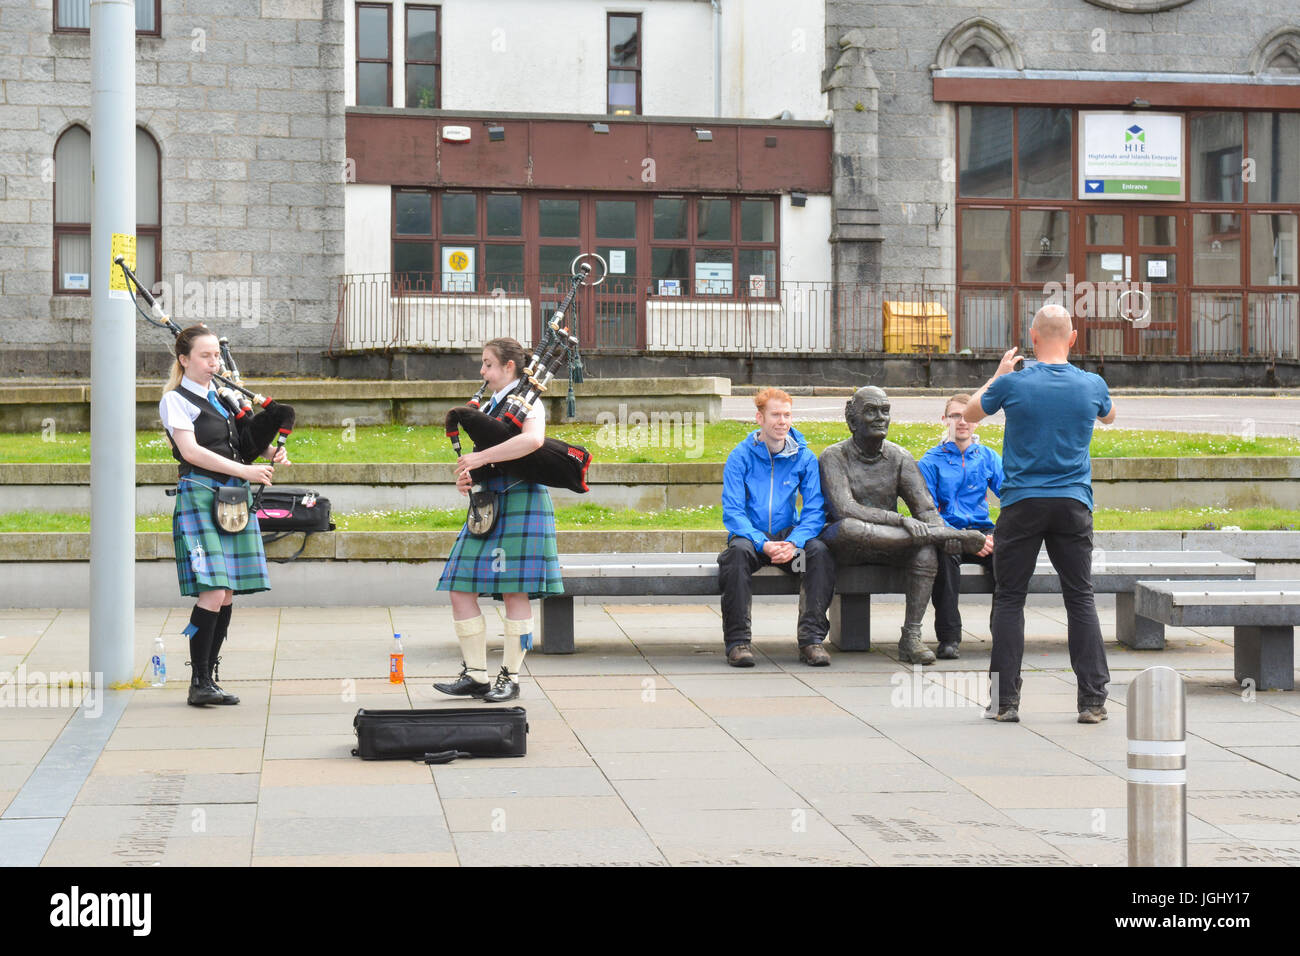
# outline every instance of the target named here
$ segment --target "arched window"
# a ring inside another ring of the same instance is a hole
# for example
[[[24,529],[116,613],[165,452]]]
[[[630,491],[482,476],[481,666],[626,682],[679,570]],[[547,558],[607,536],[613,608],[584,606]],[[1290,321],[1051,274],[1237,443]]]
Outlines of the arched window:
[[[158,147],[152,136],[141,127],[137,127],[136,144],[136,202],[137,274],[144,287],[152,289],[161,272],[160,160]]]
[[[90,237],[91,202],[91,140],[89,132],[81,125],[73,125],[61,135],[55,146],[54,221],[54,290],[56,294],[89,294],[91,266]],[[137,274],[145,287],[152,287],[159,277],[161,261],[160,167],[158,146],[150,134],[138,126],[136,138],[136,196]]]
[[[55,172],[54,195],[54,291],[89,294],[91,193],[91,156],[90,135],[84,127],[73,125],[61,135],[54,149]]]
[[[995,67],[1005,69],[1024,70],[1024,60],[1017,46],[1007,33],[996,23],[984,17],[977,16],[964,21],[950,31],[941,43],[931,69],[945,69],[953,67]]]
[[[1253,74],[1271,73],[1290,74],[1300,73],[1300,28],[1292,26],[1284,26],[1275,30],[1262,39],[1251,53],[1248,70]]]

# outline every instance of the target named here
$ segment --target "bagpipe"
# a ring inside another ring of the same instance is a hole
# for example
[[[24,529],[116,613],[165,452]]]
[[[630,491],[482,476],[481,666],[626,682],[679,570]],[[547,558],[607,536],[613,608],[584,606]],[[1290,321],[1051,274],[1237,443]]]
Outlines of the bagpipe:
[[[243,463],[251,464],[274,442],[277,449],[282,449],[295,424],[296,415],[292,406],[256,393],[245,386],[230,351],[228,338],[218,337],[222,368],[213,377],[219,399],[231,413],[239,440],[238,454]],[[119,255],[114,260],[128,280],[128,290],[137,309],[146,320],[179,336],[184,330],[172,320],[126,264],[124,256]],[[136,297],[137,293],[151,309],[146,313]],[[254,406],[261,410],[255,413]]]
[[[576,256],[571,266],[572,286],[551,319],[543,324],[543,333],[513,390],[500,401],[490,416],[479,408],[488,387],[486,381],[466,405],[450,409],[445,418],[446,433],[458,457],[462,455],[459,431],[465,430],[477,450],[493,447],[521,433],[526,417],[562,367],[568,367],[569,388],[567,412],[570,417],[577,414],[572,385],[583,380],[576,321],[564,324],[572,313],[579,289],[588,282],[593,267],[582,259],[595,258],[608,273],[603,258],[593,253]],[[547,436],[541,448],[525,456],[471,471],[474,484],[471,492],[468,523],[472,533],[485,534],[495,521],[495,506],[491,495],[483,492],[480,484],[494,469],[521,480],[586,494],[589,490],[585,477],[592,458],[588,449]],[[592,286],[601,284],[605,278],[604,273]]]

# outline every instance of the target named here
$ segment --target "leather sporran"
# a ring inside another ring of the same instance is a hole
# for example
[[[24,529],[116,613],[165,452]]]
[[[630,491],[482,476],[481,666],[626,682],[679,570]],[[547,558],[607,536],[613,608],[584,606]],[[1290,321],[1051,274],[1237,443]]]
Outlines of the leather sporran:
[[[471,535],[480,538],[488,536],[494,528],[499,513],[498,496],[495,491],[485,490],[475,485],[475,489],[471,490],[466,522],[467,529]]]
[[[213,518],[219,530],[229,533],[237,533],[243,531],[249,523],[249,489],[245,486],[222,486],[215,489],[213,504]]]

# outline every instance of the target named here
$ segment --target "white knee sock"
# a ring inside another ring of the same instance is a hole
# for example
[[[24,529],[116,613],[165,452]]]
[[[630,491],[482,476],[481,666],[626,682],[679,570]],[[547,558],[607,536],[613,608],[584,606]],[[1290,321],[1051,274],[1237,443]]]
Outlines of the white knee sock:
[[[523,620],[504,619],[505,635],[503,653],[503,665],[512,679],[517,681],[519,672],[527,650],[532,647],[532,636],[534,625],[532,616]]]
[[[454,621],[454,626],[468,675],[471,679],[483,683],[487,682],[486,622],[483,614],[472,618]]]

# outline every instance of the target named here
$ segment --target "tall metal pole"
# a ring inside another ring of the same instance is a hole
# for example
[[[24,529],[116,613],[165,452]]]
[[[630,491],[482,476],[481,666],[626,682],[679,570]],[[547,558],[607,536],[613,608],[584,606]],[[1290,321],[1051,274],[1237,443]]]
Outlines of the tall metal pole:
[[[109,685],[134,679],[135,521],[135,333],[134,306],[123,290],[110,287],[121,283],[121,271],[111,264],[116,252],[134,242],[136,222],[135,41],[135,0],[92,0],[90,8],[92,94],[91,115],[92,171],[91,268],[92,272],[90,671]]]
[[[1166,666],[1156,666],[1143,671],[1130,685],[1127,702],[1128,758],[1127,809],[1129,866],[1187,866],[1185,691],[1182,679],[1176,671]]]

